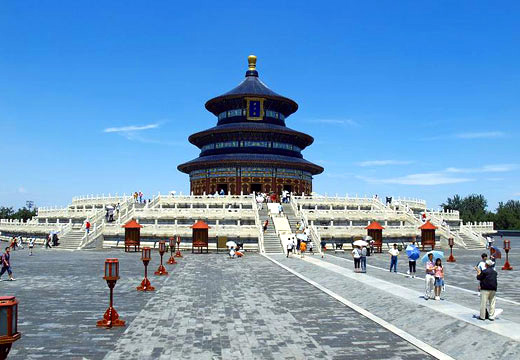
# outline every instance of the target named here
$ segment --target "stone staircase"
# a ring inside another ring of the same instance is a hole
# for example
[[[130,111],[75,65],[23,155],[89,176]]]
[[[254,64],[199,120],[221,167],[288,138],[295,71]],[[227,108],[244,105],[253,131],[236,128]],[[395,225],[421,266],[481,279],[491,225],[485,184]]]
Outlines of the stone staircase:
[[[263,225],[266,219],[269,220],[269,224],[264,234],[264,249],[266,253],[283,253],[283,250],[280,239],[276,233],[273,222],[268,213],[266,208],[259,210],[259,217]]]
[[[294,211],[290,204],[282,204],[284,213],[288,221],[292,231],[295,234],[298,229],[297,223],[301,223],[301,219],[295,215]]]
[[[462,232],[459,232],[459,235],[462,239],[466,245],[466,249],[470,250],[485,249],[485,245],[484,245],[476,239],[473,238]]]
[[[81,229],[73,229],[59,239],[59,246],[56,248],[59,249],[75,250],[79,248],[82,239],[85,234],[85,230]]]

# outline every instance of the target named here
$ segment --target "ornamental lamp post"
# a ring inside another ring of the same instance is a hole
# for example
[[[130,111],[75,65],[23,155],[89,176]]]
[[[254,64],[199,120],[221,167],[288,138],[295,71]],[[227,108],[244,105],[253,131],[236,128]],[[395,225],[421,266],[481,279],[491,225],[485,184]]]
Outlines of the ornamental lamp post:
[[[143,247],[142,250],[142,255],[141,259],[144,265],[145,269],[144,278],[141,283],[141,285],[136,288],[139,291],[154,291],[155,289],[151,284],[147,276],[147,267],[151,259],[151,251],[150,247]]]
[[[159,251],[161,259],[160,264],[157,271],[155,271],[155,275],[160,275],[158,276],[164,275],[168,275],[168,273],[163,265],[163,256],[166,251],[166,244],[165,240],[160,240],[159,243]]]
[[[504,240],[504,249],[506,253],[506,263],[505,261],[503,268],[502,266],[502,270],[513,270],[513,268],[510,264],[508,260],[508,254],[511,248],[510,244],[510,240],[506,240],[508,239]]]
[[[450,255],[448,259],[447,258],[447,262],[456,262],[456,260],[453,256],[453,252],[454,240],[453,238],[449,238],[448,241],[448,243],[450,247]]]
[[[175,264],[177,263],[174,257],[173,252],[175,249],[176,242],[174,237],[170,237],[169,239],[170,255],[171,255],[167,263],[170,264]]]
[[[114,327],[125,326],[125,321],[120,319],[119,320],[119,315],[113,306],[113,289],[116,283],[119,278],[119,263],[117,258],[107,258],[105,261],[105,274],[103,279],[105,279],[110,290],[110,301],[109,306],[104,315],[102,320],[98,321],[97,324],[98,327],[104,327],[109,328]]]
[[[0,360],[6,359],[11,348],[13,342],[17,341],[21,337],[21,333],[17,331],[18,319],[18,302],[14,296],[1,296],[0,299]]]
[[[180,236],[177,236],[177,249],[175,257],[183,257],[180,251],[180,246],[181,240]]]

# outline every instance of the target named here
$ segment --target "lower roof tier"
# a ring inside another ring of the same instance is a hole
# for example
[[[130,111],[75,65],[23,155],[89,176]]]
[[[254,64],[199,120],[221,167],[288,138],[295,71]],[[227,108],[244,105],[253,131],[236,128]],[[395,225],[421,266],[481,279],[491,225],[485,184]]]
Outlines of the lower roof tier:
[[[324,169],[320,166],[310,162],[302,158],[288,156],[269,154],[220,154],[218,155],[213,155],[200,157],[180,165],[176,168],[180,171],[188,174],[192,171],[209,167],[224,166],[276,166],[287,167],[307,171],[314,175],[322,173]]]
[[[249,122],[237,123],[219,125],[191,135],[188,139],[191,143],[199,147],[220,140],[255,140],[266,139],[275,141],[288,142],[292,143],[303,149],[313,143],[314,139],[310,135],[291,129],[287,127],[273,124]]]

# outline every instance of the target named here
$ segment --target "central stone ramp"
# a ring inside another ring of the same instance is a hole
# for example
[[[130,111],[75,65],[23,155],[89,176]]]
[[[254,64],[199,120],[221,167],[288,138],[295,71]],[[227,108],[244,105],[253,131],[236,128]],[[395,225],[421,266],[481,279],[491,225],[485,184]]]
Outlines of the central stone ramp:
[[[211,254],[207,255],[189,255],[183,258],[183,267],[178,272],[174,271],[161,289],[154,295],[120,338],[106,359],[281,359],[331,359],[335,358],[384,359],[430,359],[428,355],[377,324],[347,307],[263,257],[255,254],[239,259],[230,259],[225,255]]]
[[[275,260],[300,274],[350,301],[440,351],[457,359],[496,358],[520,358],[520,344],[518,340],[519,324],[503,319],[484,323],[472,319],[473,311],[466,306],[458,304],[461,299],[450,290],[450,296],[458,303],[426,301],[422,298],[422,292],[415,289],[415,285],[410,289],[392,282],[391,275],[399,281],[406,280],[396,274],[380,271],[375,276],[353,272],[351,262],[329,255],[323,260],[308,255],[302,260],[298,257],[287,258],[277,255],[269,255]],[[479,298],[474,298],[474,314],[478,313]],[[388,275],[388,280],[383,280],[379,273]],[[511,331],[504,331],[507,326]],[[444,307],[445,312],[439,310]]]

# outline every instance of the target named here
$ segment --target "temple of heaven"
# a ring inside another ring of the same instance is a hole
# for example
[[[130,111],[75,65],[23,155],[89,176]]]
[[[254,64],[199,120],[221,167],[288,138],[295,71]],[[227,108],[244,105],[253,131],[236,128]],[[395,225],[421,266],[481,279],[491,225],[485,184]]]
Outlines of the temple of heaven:
[[[313,175],[323,173],[323,168],[304,159],[301,151],[313,143],[313,137],[286,127],[285,119],[298,110],[297,102],[273,92],[259,79],[256,67],[256,55],[248,56],[249,66],[244,79],[237,87],[228,92],[207,101],[204,107],[218,118],[217,126],[191,135],[188,140],[201,150],[199,157],[178,166],[179,170],[190,175],[191,192],[196,195],[209,194],[223,191],[227,194],[248,194],[254,192],[281,193],[283,189],[291,192],[311,194]]]

